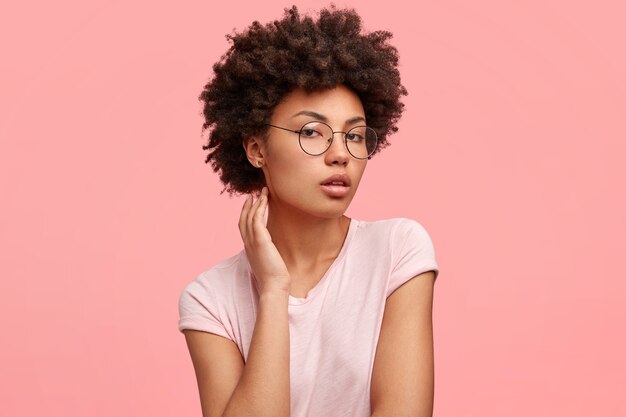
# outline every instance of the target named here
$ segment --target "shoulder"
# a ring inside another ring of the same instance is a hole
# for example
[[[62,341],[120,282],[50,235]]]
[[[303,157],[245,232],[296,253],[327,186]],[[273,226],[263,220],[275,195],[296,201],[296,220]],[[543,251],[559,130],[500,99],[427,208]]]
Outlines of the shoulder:
[[[186,284],[182,290],[180,296],[181,301],[186,297],[191,296],[195,298],[209,296],[209,294],[214,294],[226,291],[227,292],[232,288],[237,276],[241,275],[244,269],[246,261],[242,251],[237,254],[230,257],[216,264],[212,267],[199,273],[194,279]]]
[[[420,257],[434,257],[434,250],[433,243],[429,234],[423,224],[416,220],[409,218],[400,217],[371,221],[359,221],[360,236],[359,240],[363,243],[363,249],[367,249],[375,251],[378,253],[389,253],[391,264],[396,264],[403,258],[417,255]]]
[[[371,237],[379,239],[383,238],[393,242],[400,242],[405,240],[410,235],[422,236],[427,235],[425,227],[419,222],[410,218],[398,217],[371,221],[367,221],[359,220],[359,228],[362,233]]]

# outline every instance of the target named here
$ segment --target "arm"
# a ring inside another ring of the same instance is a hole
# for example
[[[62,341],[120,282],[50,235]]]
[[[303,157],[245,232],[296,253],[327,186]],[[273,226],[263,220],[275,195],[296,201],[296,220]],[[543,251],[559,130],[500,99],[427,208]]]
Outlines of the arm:
[[[237,346],[233,341],[222,336],[209,332],[189,329],[183,331],[195,371],[200,398],[203,417],[213,417],[222,416],[223,411],[241,376],[244,366],[244,362]]]
[[[290,345],[288,311],[288,303],[291,279],[286,266],[273,242],[263,220],[268,205],[268,189],[264,186],[258,199],[253,203],[251,198],[247,198],[242,209],[239,225],[245,249],[259,293],[258,311],[247,361],[242,375],[224,411],[225,417],[255,416],[262,417],[266,416],[281,417],[290,415]]]
[[[194,332],[187,338],[197,376],[203,412],[203,417],[225,417],[258,416],[285,417],[290,415],[290,346],[288,312],[290,277],[288,271],[263,222],[263,218],[267,205],[267,188],[264,187],[260,196],[254,204],[249,197],[244,204],[239,224],[245,249],[253,271],[259,295],[257,316],[250,344],[249,354],[245,366],[235,343],[215,335],[205,334],[200,339],[199,332]]]
[[[248,360],[238,384],[222,416],[290,416],[290,360],[288,314],[288,293],[280,292],[261,294],[259,301],[259,310],[252,338]]]
[[[247,363],[245,363],[235,343],[228,339],[208,332],[185,330],[185,335],[197,378],[203,417],[250,416],[290,416],[289,358],[289,341],[287,307],[288,303],[288,292],[274,292],[261,295],[259,299],[259,310],[252,337]]]
[[[371,409],[373,417],[395,416],[400,417],[431,417],[433,412],[434,392],[434,359],[432,317],[432,310],[434,279],[434,271],[428,271],[414,277],[398,288],[387,298],[381,331],[376,352],[373,369],[371,391]]]

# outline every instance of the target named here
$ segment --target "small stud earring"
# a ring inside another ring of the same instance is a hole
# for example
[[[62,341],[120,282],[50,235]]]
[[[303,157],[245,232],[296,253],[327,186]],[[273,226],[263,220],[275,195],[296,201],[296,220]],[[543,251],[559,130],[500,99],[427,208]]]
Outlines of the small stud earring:
[[[260,167],[262,166],[263,162],[260,160],[257,161],[257,166]]]

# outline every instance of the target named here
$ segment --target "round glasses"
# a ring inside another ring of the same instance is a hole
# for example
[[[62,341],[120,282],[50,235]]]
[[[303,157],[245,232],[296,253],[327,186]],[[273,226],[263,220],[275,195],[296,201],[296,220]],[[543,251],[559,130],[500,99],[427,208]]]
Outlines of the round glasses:
[[[299,134],[299,142],[300,146],[305,153],[314,156],[320,155],[327,151],[332,143],[335,133],[343,133],[345,146],[350,154],[357,159],[370,159],[376,149],[378,140],[375,130],[367,126],[357,126],[352,128],[346,132],[334,131],[328,124],[318,121],[312,121],[303,125],[300,130],[294,130],[270,124],[266,125]]]

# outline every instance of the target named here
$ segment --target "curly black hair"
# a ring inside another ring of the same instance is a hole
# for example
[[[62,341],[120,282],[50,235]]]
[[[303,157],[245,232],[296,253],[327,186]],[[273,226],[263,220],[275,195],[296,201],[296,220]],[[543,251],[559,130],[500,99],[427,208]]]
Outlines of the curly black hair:
[[[274,108],[285,95],[297,88],[310,92],[332,88],[342,84],[353,90],[362,101],[368,126],[376,130],[379,140],[375,153],[388,146],[387,135],[398,130],[396,124],[404,109],[404,105],[399,99],[408,92],[400,81],[397,49],[386,42],[393,34],[382,30],[362,34],[361,18],[354,9],[338,9],[333,4],[320,10],[317,22],[309,16],[301,16],[296,6],[285,8],[283,18],[264,25],[255,20],[244,32],[225,36],[233,44],[213,67],[214,77],[204,87],[198,99],[204,102],[203,113],[205,121],[202,127],[203,132],[211,127],[209,139],[203,150],[210,150],[205,163],[211,162],[214,171],[218,173],[229,194],[257,192],[266,184],[262,171],[249,163],[242,144],[244,139],[254,135],[266,138],[268,127],[264,124],[269,122]]]

